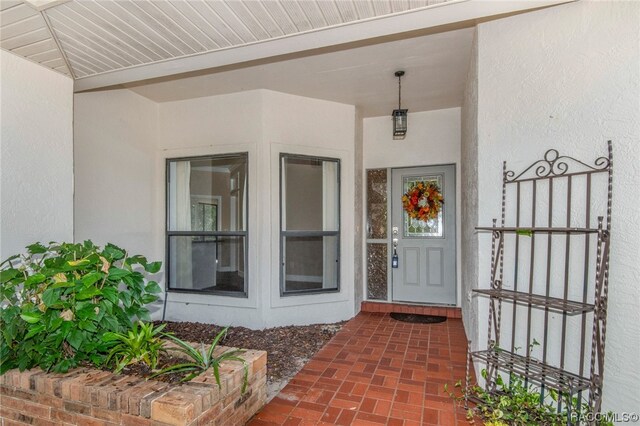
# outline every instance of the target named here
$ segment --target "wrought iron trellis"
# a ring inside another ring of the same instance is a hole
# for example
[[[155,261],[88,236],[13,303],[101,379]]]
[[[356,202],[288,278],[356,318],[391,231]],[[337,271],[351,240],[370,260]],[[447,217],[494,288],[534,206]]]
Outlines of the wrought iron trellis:
[[[575,407],[571,404],[575,395],[579,404],[586,401],[593,414],[601,411],[605,347],[608,289],[612,191],[612,144],[608,140],[608,156],[598,158],[591,165],[567,156],[560,156],[556,149],[548,150],[543,157],[517,175],[503,164],[502,202],[500,226],[494,218],[492,227],[476,227],[480,231],[492,232],[490,288],[473,291],[489,298],[488,339],[487,349],[469,353],[469,358],[486,363],[486,390],[495,393],[499,371],[514,374],[540,387],[542,399],[550,388],[565,396],[566,409],[570,414]],[[607,174],[606,213],[597,217],[596,226],[592,228],[592,178],[597,174]],[[535,310],[544,312],[542,359],[532,357],[532,314]],[[567,347],[568,317],[580,316],[580,339],[579,352]],[[511,306],[511,349],[501,347],[500,342],[503,331],[502,316],[503,302]],[[581,192],[584,187],[584,215],[580,220],[583,226],[573,228],[571,223],[576,222],[572,190]],[[566,217],[554,216],[554,202],[559,202],[554,195],[554,182],[557,186],[564,185]],[[535,266],[541,263],[535,256],[541,256],[547,271],[541,279],[545,289],[544,294],[533,290],[538,280]],[[564,258],[564,273],[558,280],[551,277],[553,255]],[[526,318],[526,354],[520,355],[516,346],[516,330],[524,331],[523,319]],[[515,226],[505,226],[505,213],[515,196]],[[536,218],[539,199],[546,197],[546,226],[536,225],[545,218]],[[577,255],[585,259],[581,274],[576,274],[569,261]],[[512,262],[513,276],[509,278],[512,288],[504,287],[505,262]],[[550,336],[551,318],[561,323],[559,341]],[[560,344],[560,356],[552,359],[548,349],[555,344]],[[505,257],[505,238],[509,239],[515,255]],[[589,344],[587,316],[593,314],[591,340]],[[578,301],[570,297],[577,285],[582,296]],[[575,367],[569,367],[566,359],[571,356],[578,357]],[[572,244],[584,247],[583,252],[572,252]],[[528,218],[522,210],[529,203],[531,207]],[[563,221],[567,226],[556,228],[553,224]],[[563,398],[559,398],[558,411],[562,408]],[[522,267],[528,266],[528,274],[521,272]],[[522,284],[519,272],[528,281]],[[551,297],[561,289],[561,297]],[[511,188],[507,197],[507,188],[515,186],[515,193]],[[551,288],[559,283],[562,289]],[[467,391],[470,377],[467,373]],[[534,244],[542,239],[538,247]],[[568,424],[573,422],[569,415]]]

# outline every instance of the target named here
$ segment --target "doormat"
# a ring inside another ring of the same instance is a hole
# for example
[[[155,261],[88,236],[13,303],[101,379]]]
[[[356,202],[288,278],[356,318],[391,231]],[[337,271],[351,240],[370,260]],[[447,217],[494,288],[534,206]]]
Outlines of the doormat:
[[[400,321],[412,323],[434,324],[443,322],[447,319],[445,316],[425,315],[418,314],[396,313],[390,313],[391,318]]]

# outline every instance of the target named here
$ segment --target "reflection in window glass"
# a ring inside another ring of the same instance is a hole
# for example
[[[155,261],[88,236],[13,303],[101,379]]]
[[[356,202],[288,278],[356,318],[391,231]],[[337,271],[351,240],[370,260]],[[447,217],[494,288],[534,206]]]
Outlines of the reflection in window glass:
[[[281,158],[281,194],[282,200],[281,216],[281,244],[282,268],[281,272],[282,294],[328,291],[339,290],[339,160],[318,158],[283,154]]]
[[[170,258],[172,262],[169,280],[172,289],[212,291],[238,292],[243,293],[245,288],[244,277],[244,269],[245,237],[209,236],[169,236]]]
[[[246,251],[247,153],[220,156],[167,160],[168,184],[167,197],[168,285],[171,290],[218,292],[246,295],[246,278],[245,261]]]
[[[201,231],[217,231],[217,204],[204,203],[198,202],[191,205],[191,221],[192,219],[191,229]]]

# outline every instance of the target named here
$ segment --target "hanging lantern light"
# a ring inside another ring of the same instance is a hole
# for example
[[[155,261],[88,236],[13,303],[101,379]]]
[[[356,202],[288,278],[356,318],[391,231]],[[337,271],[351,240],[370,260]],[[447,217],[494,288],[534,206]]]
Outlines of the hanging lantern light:
[[[406,73],[403,71],[396,71],[394,76],[398,77],[399,92],[398,95],[398,109],[394,109],[392,114],[393,124],[393,135],[394,139],[404,139],[407,131],[407,115],[408,109],[401,109],[401,77]]]

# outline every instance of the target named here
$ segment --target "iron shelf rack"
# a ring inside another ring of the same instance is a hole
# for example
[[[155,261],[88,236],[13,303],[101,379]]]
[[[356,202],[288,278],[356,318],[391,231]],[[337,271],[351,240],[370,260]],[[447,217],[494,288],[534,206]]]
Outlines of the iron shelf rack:
[[[475,289],[474,292],[480,294],[499,299],[506,300],[521,304],[546,308],[553,311],[567,313],[567,315],[576,315],[593,311],[596,305],[561,298],[549,297],[532,293],[521,292],[505,289]]]
[[[541,362],[535,358],[522,356],[509,351],[496,349],[487,350],[474,352],[474,357],[479,360],[498,364],[508,371],[527,378],[531,382],[540,385],[545,385],[563,393],[571,394],[581,390],[587,390],[590,386],[590,380],[586,378],[546,364]]]
[[[521,377],[526,385],[530,383],[540,386],[541,402],[550,388],[566,397],[567,409],[571,414],[573,396],[577,395],[580,404],[585,399],[592,413],[601,412],[608,292],[612,191],[612,143],[608,141],[608,155],[595,159],[593,166],[568,156],[560,156],[556,149],[546,151],[543,159],[536,161],[517,175],[503,163],[502,202],[500,226],[495,218],[491,226],[477,227],[477,231],[487,231],[492,233],[490,287],[474,289],[473,293],[488,297],[489,311],[486,349],[473,352],[469,349],[469,360],[482,361],[486,366],[486,391],[496,392],[500,371]],[[541,360],[532,355],[536,331],[541,335]],[[593,191],[597,178],[606,183],[606,193]],[[510,324],[503,324],[503,302],[509,305]],[[515,206],[514,226],[505,226],[507,211],[513,212]],[[597,227],[592,227],[593,211],[605,208],[606,212],[596,217]],[[526,348],[526,355],[517,354],[516,340]],[[511,346],[511,350],[501,347],[501,340],[507,340],[505,346]],[[505,272],[512,274],[505,287]],[[540,275],[541,266],[546,266],[546,273]],[[581,264],[581,268],[575,268],[576,257]],[[534,326],[534,317],[543,315]],[[505,256],[505,248],[515,254]],[[562,397],[558,403],[558,410],[562,409]],[[587,330],[592,325],[590,342]],[[599,194],[602,199],[600,204],[595,200]],[[568,334],[574,335],[570,344]],[[467,374],[467,391],[470,378]],[[568,415],[568,425],[573,420]],[[580,337],[577,345],[575,335]]]
[[[577,228],[543,227],[497,227],[476,227],[475,229],[479,231],[488,231],[508,233],[514,233],[522,235],[530,235],[534,233],[550,233],[571,234],[598,233],[598,228]]]

